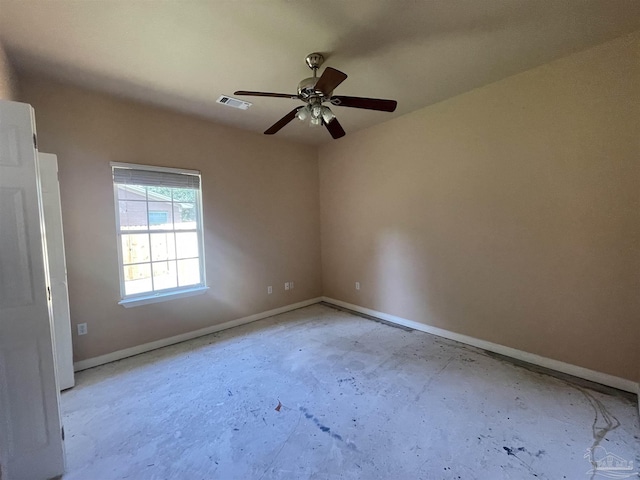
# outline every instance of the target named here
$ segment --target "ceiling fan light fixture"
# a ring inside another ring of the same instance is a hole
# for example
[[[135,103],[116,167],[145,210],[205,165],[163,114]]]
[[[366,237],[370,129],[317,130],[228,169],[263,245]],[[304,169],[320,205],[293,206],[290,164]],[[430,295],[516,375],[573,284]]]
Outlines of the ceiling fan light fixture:
[[[297,113],[296,116],[300,121],[304,121],[307,119],[310,114],[310,109],[308,105],[300,108]]]
[[[317,103],[319,104],[315,104],[310,107],[311,111],[311,118],[314,119],[318,119],[322,117],[322,112],[323,112],[321,104]]]
[[[322,126],[322,114],[323,112],[321,103],[315,103],[308,106],[310,110],[310,127]]]
[[[329,107],[322,106],[322,118],[325,124],[328,124],[336,118],[336,117],[330,109]]]

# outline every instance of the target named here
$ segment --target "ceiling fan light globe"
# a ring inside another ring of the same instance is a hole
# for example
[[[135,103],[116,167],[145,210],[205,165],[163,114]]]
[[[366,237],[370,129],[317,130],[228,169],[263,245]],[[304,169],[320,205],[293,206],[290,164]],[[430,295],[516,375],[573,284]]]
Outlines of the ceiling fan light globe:
[[[322,119],[321,117],[315,118],[312,117],[310,120],[310,127],[317,127],[322,125]]]
[[[301,108],[298,111],[296,115],[296,116],[300,121],[304,121],[308,118],[309,114],[309,112],[308,105],[307,107]]]
[[[329,107],[324,107],[323,105],[322,110],[322,118],[325,124],[328,124],[336,118],[336,117],[330,109]]]
[[[311,107],[311,118],[314,119],[320,119],[322,116],[323,112],[323,108],[320,104],[316,104]]]

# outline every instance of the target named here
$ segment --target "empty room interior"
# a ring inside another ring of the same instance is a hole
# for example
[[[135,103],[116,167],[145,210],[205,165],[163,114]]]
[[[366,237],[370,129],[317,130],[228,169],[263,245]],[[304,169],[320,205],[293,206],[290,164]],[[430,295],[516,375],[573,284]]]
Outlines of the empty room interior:
[[[231,479],[556,479],[638,478],[640,468],[640,4],[637,0],[266,1],[0,1],[0,480]]]

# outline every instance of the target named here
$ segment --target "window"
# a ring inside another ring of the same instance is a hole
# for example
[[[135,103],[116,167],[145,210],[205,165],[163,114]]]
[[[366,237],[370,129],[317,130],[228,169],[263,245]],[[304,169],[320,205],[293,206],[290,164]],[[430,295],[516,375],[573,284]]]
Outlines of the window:
[[[121,304],[128,306],[155,302],[169,298],[199,293],[205,289],[204,257],[202,235],[202,216],[200,174],[195,171],[127,164],[112,163],[120,271]]]

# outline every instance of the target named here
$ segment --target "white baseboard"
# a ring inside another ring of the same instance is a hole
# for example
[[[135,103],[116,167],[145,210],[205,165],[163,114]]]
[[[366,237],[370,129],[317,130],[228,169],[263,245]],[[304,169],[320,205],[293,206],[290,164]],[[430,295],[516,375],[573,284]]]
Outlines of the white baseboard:
[[[640,385],[633,381],[548,358],[509,347],[446,330],[363,307],[327,297],[322,297],[322,301],[331,304],[384,320],[393,323],[449,339],[506,356],[577,377],[625,391],[640,395]]]
[[[125,349],[74,363],[74,371],[80,371],[163,347],[245,324],[314,304],[322,301],[331,304],[361,313],[396,324],[414,329],[483,349],[536,365],[581,378],[625,391],[638,394],[639,398],[639,414],[640,412],[640,384],[627,379],[592,370],[490,342],[381,312],[327,297],[319,297],[215,325],[194,331]]]
[[[318,303],[323,300],[319,297],[248,316],[179,335],[112,352],[107,354],[79,361],[74,363],[74,371],[80,371],[156,349],[185,341],[202,336],[246,324],[269,317]]]

